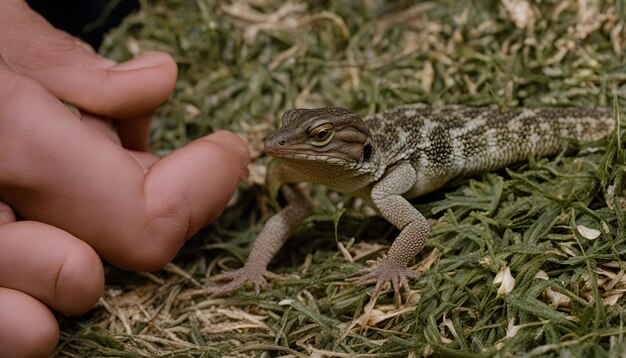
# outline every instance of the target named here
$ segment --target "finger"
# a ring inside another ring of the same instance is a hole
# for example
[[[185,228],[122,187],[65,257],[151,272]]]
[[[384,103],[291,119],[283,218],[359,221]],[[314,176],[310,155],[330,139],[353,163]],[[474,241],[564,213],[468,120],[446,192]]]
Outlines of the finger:
[[[128,153],[82,121],[70,110],[29,77],[17,74],[0,61],[0,120],[0,200],[8,204],[23,217],[47,223],[71,233],[89,243],[99,253],[113,261],[118,252],[130,249],[119,242],[139,235],[145,222],[145,199],[143,195],[144,171]]]
[[[95,116],[89,113],[81,111],[79,114],[82,121],[90,128],[95,132],[103,136],[112,142],[116,144],[121,145],[122,144],[120,139],[114,128],[113,121],[109,119],[105,119],[100,117]]]
[[[169,55],[162,53],[149,53],[124,63],[117,64],[113,61],[98,56],[86,45],[79,42],[67,33],[55,29],[43,18],[28,7],[25,1],[8,1],[2,3],[0,10],[0,44],[1,54],[9,65],[16,71],[34,78],[58,98],[74,104],[82,109],[102,116],[118,118],[133,118],[145,116],[163,103],[170,95],[174,87],[178,69],[174,61]]]
[[[216,131],[210,137],[211,141],[222,146],[225,150],[232,151],[236,156],[240,165],[240,178],[244,179],[248,176],[248,172],[247,168],[250,161],[250,152],[244,139],[230,132],[224,131]]]
[[[229,132],[217,132],[197,140],[165,157],[153,165],[146,174],[145,189],[147,204],[157,218],[170,210],[173,202],[183,206],[178,208],[187,222],[187,238],[212,221],[222,212],[236,190],[241,172],[249,163],[249,155],[244,143],[235,135]],[[183,177],[180,173],[187,173]]]
[[[148,152],[138,151],[128,151],[128,152],[135,160],[141,167],[144,171],[145,172],[156,162],[157,162],[159,158],[155,155],[152,154]]]
[[[23,292],[39,300],[59,312],[70,315],[83,313],[95,305],[102,293],[104,282],[104,275],[100,258],[87,244],[64,231],[42,223],[31,221],[20,221],[0,226],[0,287],[9,288]]]
[[[117,122],[117,131],[114,127],[113,120],[94,116],[93,114],[82,111],[80,113],[82,121],[97,133],[102,134],[112,142],[122,146],[130,152],[133,157],[137,160],[143,168],[147,168],[159,158],[149,153],[150,147],[148,135],[150,124],[150,116],[141,117],[136,119],[129,119]]]
[[[65,106],[31,79],[0,68],[0,117],[0,199],[11,206],[22,217],[50,224],[84,240],[102,256],[115,265],[126,269],[148,271],[160,268],[171,259],[186,240],[207,222],[214,219],[224,208],[237,186],[239,176],[250,160],[245,145],[237,136],[227,132],[220,132],[198,140],[152,165],[146,174],[130,154],[90,128]]]
[[[185,147],[177,150],[153,165],[147,173],[145,190],[148,201],[156,197],[162,204],[179,198],[204,198],[200,200],[187,200],[187,205],[189,225],[189,232],[194,233],[216,218],[224,209],[234,193],[238,184],[238,179],[249,163],[250,158],[246,146],[240,138],[228,131],[217,132],[195,141]],[[188,174],[182,177],[180,173]]]
[[[15,222],[16,218],[14,213],[10,206],[5,203],[1,201],[0,202],[0,225],[6,224],[8,223]]]
[[[124,147],[129,150],[147,152],[150,150],[149,141],[149,132],[152,115],[150,114],[128,120],[117,121],[117,132]]]
[[[50,357],[57,343],[59,335],[59,328],[55,317],[43,303],[20,291],[0,287],[0,357]]]
[[[80,112],[81,120],[97,133],[105,137],[115,144],[122,145],[122,142],[118,134],[119,128],[118,124],[118,131],[114,130],[113,121],[98,117],[86,112]],[[148,139],[146,134],[145,139],[141,146],[135,145],[128,145],[128,141],[124,146],[127,150],[130,147],[143,147],[139,150],[128,150],[129,153],[145,171],[155,162],[158,160],[158,157],[148,152]],[[132,136],[139,137],[143,136],[138,132],[126,131],[125,133],[128,139],[132,141]],[[131,126],[135,121],[127,121]]]

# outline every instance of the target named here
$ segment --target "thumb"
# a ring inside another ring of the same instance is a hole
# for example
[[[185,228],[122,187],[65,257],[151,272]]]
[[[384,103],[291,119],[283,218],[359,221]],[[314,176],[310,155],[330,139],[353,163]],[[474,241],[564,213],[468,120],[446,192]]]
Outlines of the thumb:
[[[89,47],[68,34],[53,27],[44,19],[28,7],[25,1],[15,0],[3,0],[0,4],[0,54],[15,71],[32,77],[59,99],[69,102],[86,111],[103,116],[118,118],[133,118],[150,113],[168,99],[175,85],[177,70],[175,62],[169,55],[157,52],[147,53],[130,61],[118,64],[111,60],[100,57]]]

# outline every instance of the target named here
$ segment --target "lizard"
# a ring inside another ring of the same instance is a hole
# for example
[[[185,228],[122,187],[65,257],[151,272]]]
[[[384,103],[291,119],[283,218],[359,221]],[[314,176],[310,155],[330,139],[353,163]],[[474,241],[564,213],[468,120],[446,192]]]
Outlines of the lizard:
[[[397,296],[401,287],[408,288],[408,282],[419,278],[419,274],[409,268],[409,264],[422,249],[431,230],[426,219],[408,200],[437,190],[454,178],[496,170],[527,159],[529,155],[548,156],[558,154],[571,139],[583,142],[597,140],[611,132],[615,125],[611,109],[605,108],[517,108],[505,109],[451,105],[436,107],[414,103],[362,118],[348,109],[337,107],[310,109],[291,109],[283,114],[281,127],[266,139],[264,146],[265,153],[278,159],[268,165],[267,181],[270,192],[276,194],[280,187],[288,205],[269,219],[252,245],[248,259],[242,268],[220,274],[218,279],[230,279],[229,283],[208,288],[211,295],[230,293],[247,283],[252,283],[257,293],[267,286],[267,265],[287,239],[312,212],[312,205],[293,183],[308,182],[322,185],[363,199],[400,231],[387,253],[376,260],[375,269],[365,267],[353,274],[353,280],[360,285],[376,284],[370,295],[375,296],[386,282],[390,282]]]

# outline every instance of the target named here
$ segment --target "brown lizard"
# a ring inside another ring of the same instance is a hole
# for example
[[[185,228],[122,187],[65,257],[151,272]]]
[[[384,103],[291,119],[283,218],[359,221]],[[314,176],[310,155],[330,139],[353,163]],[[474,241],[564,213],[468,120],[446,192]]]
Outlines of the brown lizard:
[[[557,108],[537,109],[516,108],[507,110],[461,106],[430,107],[423,105],[408,105],[363,118],[345,108],[293,109],[283,114],[281,127],[265,141],[265,153],[280,159],[268,168],[268,183],[271,192],[276,193],[283,184],[303,182],[315,183],[362,198],[401,231],[385,257],[379,258],[375,269],[364,268],[356,273],[356,283],[362,285],[376,283],[371,295],[377,294],[384,283],[390,282],[397,295],[402,285],[407,289],[409,280],[420,276],[407,265],[421,250],[429,234],[430,228],[424,216],[406,200],[437,190],[453,178],[497,169],[527,159],[529,155],[549,156],[562,150],[567,139],[590,141],[606,136],[615,126],[610,109]],[[208,290],[214,295],[228,293],[249,282],[253,284],[257,293],[266,285],[267,265],[286,240],[312,211],[311,205],[295,186],[283,185],[283,193],[288,203],[284,209],[270,218],[252,246],[250,254],[243,268],[220,275],[233,281]]]

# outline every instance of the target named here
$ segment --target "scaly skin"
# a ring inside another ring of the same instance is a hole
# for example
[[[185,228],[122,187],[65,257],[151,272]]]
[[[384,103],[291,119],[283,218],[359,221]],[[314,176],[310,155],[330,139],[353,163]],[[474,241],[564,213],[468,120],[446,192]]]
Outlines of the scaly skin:
[[[614,127],[612,112],[606,108],[530,109],[520,108],[505,110],[459,106],[430,107],[423,105],[409,105],[364,118],[342,108],[294,109],[284,113],[282,126],[265,141],[265,153],[280,159],[268,171],[268,183],[271,191],[275,191],[283,184],[302,182],[317,183],[364,199],[379,211],[381,215],[400,230],[387,255],[379,259],[374,270],[365,268],[355,273],[357,285],[376,284],[371,294],[376,295],[384,283],[390,282],[397,295],[402,286],[407,287],[409,279],[419,278],[418,274],[407,267],[422,248],[430,232],[427,220],[407,200],[438,189],[452,178],[501,168],[526,159],[531,154],[545,156],[557,154],[569,139],[592,141],[607,135]],[[231,292],[248,282],[253,283],[258,292],[265,284],[267,264],[289,236],[311,212],[311,206],[296,188],[288,185],[283,187],[289,205],[270,219],[253,245],[251,254],[243,268],[223,275],[234,281],[223,286],[212,288],[211,292],[216,295]]]

